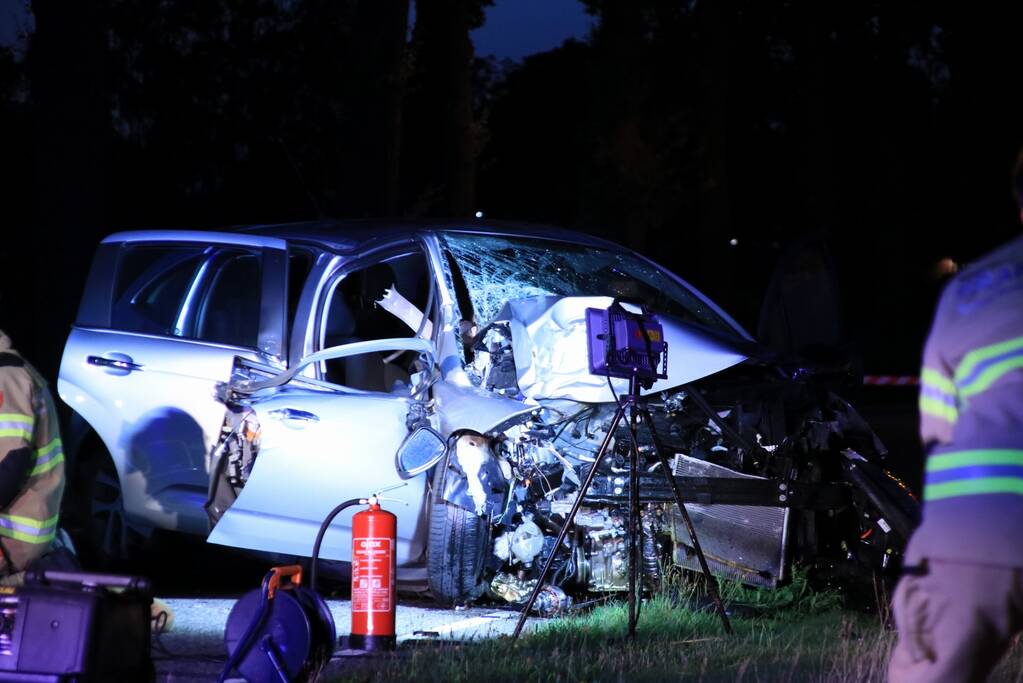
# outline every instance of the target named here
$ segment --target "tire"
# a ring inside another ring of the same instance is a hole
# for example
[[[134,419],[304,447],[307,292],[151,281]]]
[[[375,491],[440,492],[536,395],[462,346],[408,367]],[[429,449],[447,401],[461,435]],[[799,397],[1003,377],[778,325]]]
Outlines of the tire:
[[[126,513],[119,477],[112,461],[105,452],[92,452],[87,459],[80,463],[74,478],[72,495],[73,509],[69,511],[70,529],[77,550],[84,568],[92,570],[121,570],[130,569],[130,562],[140,559],[139,555],[152,533],[152,528],[131,522]]]
[[[490,549],[489,523],[472,512],[443,501],[438,494],[443,483],[444,462],[435,467],[433,493],[430,509],[429,532],[427,551],[427,563],[429,587],[434,598],[443,604],[454,605],[464,604],[479,598],[487,586],[483,579],[485,560]]]

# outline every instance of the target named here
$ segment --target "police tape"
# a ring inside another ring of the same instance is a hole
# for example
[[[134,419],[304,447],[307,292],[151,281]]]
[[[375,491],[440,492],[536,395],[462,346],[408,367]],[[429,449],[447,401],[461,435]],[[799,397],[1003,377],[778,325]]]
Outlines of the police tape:
[[[882,386],[915,386],[919,385],[919,376],[885,375],[865,375],[863,378],[863,385]]]

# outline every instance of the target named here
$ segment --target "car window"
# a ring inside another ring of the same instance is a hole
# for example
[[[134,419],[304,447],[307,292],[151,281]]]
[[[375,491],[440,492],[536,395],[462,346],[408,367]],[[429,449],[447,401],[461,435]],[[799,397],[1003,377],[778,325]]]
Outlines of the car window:
[[[194,337],[206,341],[249,347],[256,347],[260,315],[261,272],[258,254],[225,250],[219,254],[202,301],[196,312]],[[186,326],[189,312],[185,310]]]
[[[454,263],[458,271],[451,276],[461,278],[465,283],[476,323],[481,326],[491,322],[509,300],[538,296],[611,296],[644,303],[655,310],[717,330],[734,333],[734,328],[693,292],[651,264],[625,251],[614,251],[558,241],[470,234],[447,233],[442,238],[449,264]]]
[[[178,317],[194,279],[204,260],[204,250],[200,247],[174,246],[130,246],[124,248],[118,267],[111,313],[111,326],[118,330],[175,336]]]
[[[328,296],[320,326],[319,348],[326,348],[355,342],[389,338],[413,337],[419,328],[429,295],[429,272],[424,254],[417,252],[391,258],[340,273],[328,289]],[[390,358],[388,353],[372,353],[323,362],[322,377],[331,382],[363,390],[392,391],[396,382],[407,383],[415,355],[407,353],[398,358]]]
[[[124,247],[118,266],[111,312],[111,326],[118,330],[187,338],[246,347],[257,347],[261,311],[262,273],[260,252],[237,247],[219,247],[204,245],[130,245]]]

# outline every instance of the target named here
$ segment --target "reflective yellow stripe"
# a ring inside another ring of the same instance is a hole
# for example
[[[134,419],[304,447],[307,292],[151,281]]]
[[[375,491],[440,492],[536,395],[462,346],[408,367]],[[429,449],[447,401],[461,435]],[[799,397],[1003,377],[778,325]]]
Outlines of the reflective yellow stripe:
[[[1023,449],[976,449],[970,450],[957,451],[930,456],[926,461],[926,472],[934,472],[979,465],[1023,465]]]
[[[62,442],[60,438],[55,438],[49,444],[37,450],[37,457],[41,457],[46,455],[55,449],[62,447]]]
[[[30,415],[14,413],[0,413],[0,422],[10,421],[34,423],[34,416]]]
[[[51,470],[64,460],[64,456],[62,448],[62,443],[60,438],[55,438],[50,443],[36,451],[34,468],[30,471],[29,476],[36,476],[42,474]]]
[[[945,394],[954,396],[956,392],[956,387],[952,379],[940,372],[931,368],[924,367],[921,372],[921,380],[922,384],[931,386]]]
[[[59,514],[51,517],[45,520],[38,520],[34,518],[10,514],[0,514],[0,519],[8,519],[18,524],[41,529],[56,525],[59,519]]]
[[[976,349],[964,355],[955,372],[955,380],[958,384],[966,377],[971,374],[978,364],[986,360],[1023,348],[1023,336]]]
[[[56,536],[56,529],[52,529],[46,535],[34,535],[0,526],[0,536],[6,537],[32,544],[44,544],[52,542]]]
[[[976,395],[988,389],[999,379],[1007,373],[1013,370],[1023,368],[1023,355],[1018,355],[1004,360],[987,368],[972,382],[961,389],[961,394],[965,397]]]
[[[954,425],[958,419],[958,412],[956,407],[947,404],[939,400],[925,396],[921,396],[919,402],[919,410],[924,414],[941,419]]]
[[[30,471],[29,476],[38,476],[51,470],[61,463],[65,461],[63,454],[62,453],[45,462],[38,464]]]
[[[0,438],[5,437],[11,437],[20,438],[26,441],[31,441],[35,421],[33,416],[29,415],[14,413],[0,413]]]
[[[23,516],[8,514],[0,514],[0,536],[6,537],[32,544],[43,544],[51,542],[56,536],[57,526],[59,515],[55,515],[47,520],[38,520]]]
[[[1015,477],[991,477],[987,478],[968,479],[924,486],[924,501],[933,501],[947,498],[978,495],[1003,494],[1023,495],[1023,479]]]

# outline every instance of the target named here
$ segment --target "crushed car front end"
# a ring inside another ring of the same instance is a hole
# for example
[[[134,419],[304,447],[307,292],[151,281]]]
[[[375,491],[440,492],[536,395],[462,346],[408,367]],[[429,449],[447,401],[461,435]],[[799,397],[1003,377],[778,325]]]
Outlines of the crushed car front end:
[[[683,282],[629,252],[497,236],[446,235],[442,239],[449,279],[459,306],[458,342],[465,378],[477,392],[515,399],[532,410],[490,427],[448,421],[449,451],[434,478],[435,519],[429,544],[431,587],[440,599],[458,603],[485,594],[515,603],[525,598],[551,554],[555,555],[551,583],[570,592],[625,591],[628,581],[629,427],[621,423],[611,434],[612,416],[629,387],[625,380],[593,374],[588,363],[585,311],[606,308],[619,297],[639,302],[659,316],[667,343],[667,376],[645,392],[643,402],[650,418],[635,433],[641,460],[640,486],[643,576],[654,585],[671,565],[698,570],[697,559],[656,450],[666,453],[713,573],[749,584],[773,587],[785,581],[793,561],[816,567],[820,575],[860,579],[893,572],[918,513],[913,494],[884,468],[886,449],[859,414],[806,367],[781,365],[713,304]],[[555,549],[556,538],[575,500],[584,497],[565,545]],[[451,526],[471,529],[471,543],[451,542]],[[594,465],[599,469],[585,493],[579,486]],[[595,465],[595,457],[606,440],[608,454]]]
[[[885,469],[885,448],[856,410],[806,367],[778,362],[707,298],[674,275],[633,253],[607,244],[467,231],[432,232],[426,240],[438,290],[422,315],[430,319],[429,359],[419,366],[422,379],[402,396],[298,388],[286,377],[264,393],[225,391],[228,415],[219,445],[216,473],[228,498],[209,501],[218,517],[250,481],[259,446],[240,406],[263,413],[291,386],[288,406],[302,410],[303,394],[318,406],[332,401],[388,412],[382,419],[349,420],[347,444],[331,444],[352,454],[345,467],[333,466],[340,483],[356,466],[383,481],[379,443],[398,453],[418,429],[438,433],[437,465],[394,474],[422,483],[409,516],[407,562],[424,562],[431,593],[445,603],[464,603],[485,596],[518,604],[529,594],[547,560],[553,558],[547,603],[564,606],[574,595],[622,591],[628,587],[630,427],[612,421],[629,381],[590,371],[585,311],[606,309],[616,300],[637,302],[657,316],[667,345],[666,374],[641,393],[647,416],[638,425],[640,528],[644,581],[652,587],[673,567],[698,569],[691,540],[674,503],[669,475],[678,485],[713,573],[749,584],[772,587],[785,582],[795,561],[810,565],[822,575],[861,579],[894,572],[918,512],[912,493]],[[560,548],[555,541],[581,495],[580,509]],[[365,493],[334,487],[337,500]],[[583,493],[581,484],[595,466],[592,486]],[[356,435],[361,425],[374,425],[372,434]],[[671,472],[665,472],[658,451],[665,455]],[[251,378],[229,384],[238,390]],[[607,455],[595,462],[604,443]]]

